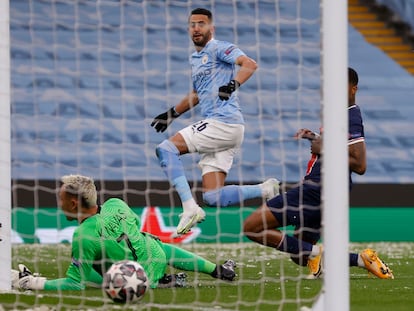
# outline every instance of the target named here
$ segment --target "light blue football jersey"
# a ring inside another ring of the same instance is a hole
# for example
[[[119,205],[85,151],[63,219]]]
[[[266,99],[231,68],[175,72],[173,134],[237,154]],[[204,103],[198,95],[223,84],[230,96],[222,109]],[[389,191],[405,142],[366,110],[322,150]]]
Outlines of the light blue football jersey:
[[[225,123],[240,124],[244,124],[244,120],[241,111],[237,92],[233,93],[230,98],[226,101],[221,100],[218,96],[218,90],[220,86],[226,85],[235,77],[235,61],[239,56],[246,55],[237,46],[231,43],[212,39],[207,44],[200,52],[194,52],[191,56],[190,61],[192,72],[193,89],[197,92],[199,100],[199,105],[201,109],[201,113],[204,118],[210,118],[218,120]]]

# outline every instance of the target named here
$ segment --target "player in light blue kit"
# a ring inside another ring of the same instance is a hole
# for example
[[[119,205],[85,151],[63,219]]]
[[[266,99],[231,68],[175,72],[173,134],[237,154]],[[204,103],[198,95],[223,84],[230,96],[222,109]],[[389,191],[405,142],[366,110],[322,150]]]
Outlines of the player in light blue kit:
[[[204,221],[205,213],[194,199],[180,159],[180,155],[197,152],[201,155],[199,165],[202,171],[203,199],[206,204],[212,206],[224,206],[233,205],[247,199],[262,197],[266,199],[271,198],[279,192],[279,182],[275,179],[270,179],[261,184],[255,185],[240,186],[232,185],[224,186],[226,176],[232,165],[234,157],[241,146],[244,136],[244,122],[237,95],[235,91],[252,76],[257,67],[256,62],[250,58],[234,44],[214,39],[214,27],[212,14],[208,9],[198,8],[192,11],[188,20],[189,34],[194,44],[196,50],[191,56],[190,60],[192,71],[193,90],[174,107],[156,117],[151,124],[158,132],[164,132],[172,121],[183,113],[199,104],[203,119],[181,130],[169,139],[159,144],[156,149],[156,154],[163,169],[170,182],[178,193],[182,203],[183,211],[176,231],[177,235],[185,234],[198,222]],[[240,67],[236,74],[236,65]]]

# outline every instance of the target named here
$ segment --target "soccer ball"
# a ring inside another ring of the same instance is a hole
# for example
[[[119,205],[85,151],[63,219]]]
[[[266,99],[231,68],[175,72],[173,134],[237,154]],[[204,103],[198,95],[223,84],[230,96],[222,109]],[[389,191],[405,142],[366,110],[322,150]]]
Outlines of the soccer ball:
[[[127,260],[115,262],[104,275],[103,280],[103,288],[106,293],[114,302],[123,303],[136,302],[143,298],[149,286],[148,278],[142,266],[138,262]]]

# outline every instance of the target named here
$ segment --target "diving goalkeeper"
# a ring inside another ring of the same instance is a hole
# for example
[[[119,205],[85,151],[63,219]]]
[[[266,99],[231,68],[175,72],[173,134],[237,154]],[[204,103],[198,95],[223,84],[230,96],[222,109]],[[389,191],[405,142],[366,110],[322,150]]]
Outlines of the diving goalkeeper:
[[[179,283],[175,275],[165,275],[167,265],[186,271],[194,271],[208,274],[215,278],[231,281],[235,278],[234,268],[235,264],[233,260],[227,260],[223,265],[217,265],[195,254],[171,244],[163,243],[157,238],[151,235],[140,231],[140,219],[129,207],[124,201],[116,198],[109,199],[101,206],[97,206],[97,192],[93,179],[80,175],[68,175],[61,178],[61,185],[58,197],[59,205],[68,220],[77,220],[79,225],[74,231],[72,243],[72,257],[65,278],[49,279],[31,273],[29,269],[23,264],[18,265],[20,271],[12,270],[12,287],[17,289],[34,290],[81,290],[88,286],[96,287],[102,284],[104,274],[114,262],[127,259],[136,261],[142,265],[145,270],[152,288],[161,287],[180,287],[182,279]]]

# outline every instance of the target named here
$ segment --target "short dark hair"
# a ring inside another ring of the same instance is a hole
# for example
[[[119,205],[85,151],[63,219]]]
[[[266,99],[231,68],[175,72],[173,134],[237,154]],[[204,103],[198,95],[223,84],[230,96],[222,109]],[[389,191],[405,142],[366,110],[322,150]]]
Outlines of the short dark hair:
[[[202,8],[197,8],[192,10],[190,16],[193,15],[200,14],[198,15],[203,15],[207,16],[210,21],[214,20],[213,19],[212,13],[208,9]]]
[[[352,68],[349,67],[348,70],[348,80],[349,84],[352,84],[353,86],[357,86],[359,81],[358,75],[356,71]]]

